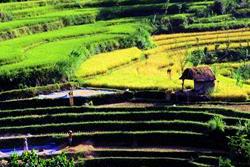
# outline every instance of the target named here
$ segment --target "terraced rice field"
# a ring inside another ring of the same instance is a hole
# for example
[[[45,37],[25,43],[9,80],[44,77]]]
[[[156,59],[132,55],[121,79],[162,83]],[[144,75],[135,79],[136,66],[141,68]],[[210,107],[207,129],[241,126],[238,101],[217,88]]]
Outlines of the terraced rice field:
[[[79,106],[75,107],[60,106],[33,108],[38,106],[31,100],[28,106],[17,109],[10,109],[13,102],[1,102],[1,106],[0,119],[0,135],[1,148],[18,148],[22,146],[23,135],[29,134],[32,135],[28,139],[30,147],[38,145],[45,145],[52,142],[61,145],[67,141],[67,131],[71,130],[74,131],[74,145],[83,144],[75,148],[77,152],[81,152],[81,148],[85,150],[85,155],[78,159],[78,163],[85,159],[85,166],[126,166],[127,164],[153,166],[161,166],[162,163],[172,164],[174,166],[196,166],[203,165],[216,166],[218,163],[218,157],[226,154],[224,141],[219,141],[208,133],[208,121],[215,116],[222,116],[223,120],[226,124],[225,134],[230,135],[235,131],[235,125],[241,120],[250,120],[250,114],[233,110],[210,108],[177,107],[119,108],[91,108]],[[87,152],[85,147],[88,147]]]
[[[98,1],[94,1],[82,0],[78,1],[58,0],[54,1],[50,0],[35,0],[31,1],[6,3],[0,3],[0,9],[3,14],[2,22],[0,26],[0,38],[1,42],[0,49],[0,70],[1,90],[21,88],[29,86],[45,85],[49,83],[55,83],[67,80],[75,79],[75,71],[81,62],[86,60],[90,56],[103,52],[137,46],[144,48],[148,48],[140,43],[148,39],[138,39],[138,29],[143,28],[152,32],[152,26],[150,21],[152,17],[161,16],[166,12],[165,0],[155,0],[151,1],[141,0],[137,1],[127,0],[114,2],[106,0]],[[180,3],[179,0],[172,0],[168,7],[168,14],[172,17],[176,16],[193,17],[198,9],[203,9],[213,4],[213,1],[187,1],[186,3],[178,13]],[[194,31],[202,26],[215,25],[214,29],[221,29],[224,21],[234,18],[229,13],[228,15],[216,16],[209,19],[199,18],[194,17],[193,23],[185,26],[186,31]],[[249,18],[238,18],[232,22],[228,22],[226,29],[249,26]],[[160,83],[157,77],[143,87],[152,87],[153,83]],[[159,51],[168,47],[163,41],[155,42],[161,45]],[[142,87],[135,82],[124,86],[129,87]],[[94,85],[108,85],[103,82],[90,82]],[[79,74],[78,69],[77,76],[83,76],[86,74]],[[115,86],[124,87],[119,84],[119,80]],[[219,37],[221,41],[228,39]],[[231,41],[237,41],[236,36]],[[115,61],[113,66],[119,66]],[[175,85],[169,84],[171,89]],[[161,83],[166,80],[160,79]],[[155,85],[160,89],[162,86]],[[97,70],[97,73],[104,73]],[[222,24],[217,26],[215,23]],[[194,41],[189,44],[196,43]],[[151,71],[154,75],[154,70]]]
[[[78,71],[76,72],[76,76],[81,77],[96,76],[94,75],[106,73],[108,70],[113,69],[122,65],[125,65],[131,62],[131,61],[135,61],[144,56],[142,51],[137,48],[129,48],[131,49],[126,49],[114,51],[113,52],[103,53],[95,56],[87,60],[80,66]]]
[[[179,78],[184,68],[192,66],[184,63],[186,56],[193,51],[207,47],[209,51],[214,51],[219,43],[219,49],[249,47],[250,37],[250,18],[243,16],[239,17],[240,11],[249,12],[246,8],[236,9],[235,13],[231,12],[219,15],[212,13],[209,17],[201,15],[214,4],[213,0],[202,1],[198,0],[172,0],[167,5],[166,0],[29,0],[20,2],[0,3],[0,166],[6,151],[23,150],[23,140],[27,136],[29,147],[44,150],[45,146],[53,146],[52,150],[61,151],[66,151],[67,156],[74,158],[77,166],[94,167],[156,167],[169,166],[173,167],[200,166],[218,166],[219,157],[228,155],[227,141],[226,137],[236,133],[238,122],[250,121],[249,102],[242,102],[245,112],[229,109],[211,107],[183,106],[172,106],[156,107],[158,103],[154,106],[148,107],[143,106],[130,107],[126,105],[124,107],[92,106],[94,102],[81,98],[75,98],[75,106],[69,106],[69,99],[45,99],[33,98],[41,93],[48,94],[54,91],[69,90],[75,87],[84,86],[143,90],[147,89],[171,92],[181,89],[181,82]],[[243,62],[214,63],[211,66],[216,74],[216,88],[211,97],[215,100],[245,101],[250,99],[250,80],[245,81],[243,85],[236,87],[236,80],[225,75],[243,64]],[[212,134],[207,121],[219,115],[226,124],[223,137]],[[112,101],[115,95],[95,97],[100,104]],[[71,129],[73,133],[73,147],[68,147],[68,133]],[[186,88],[193,88],[192,81],[184,83]],[[182,25],[175,25],[176,21],[180,21]],[[171,70],[171,75],[166,73]],[[126,92],[123,96],[130,94]]]
[[[227,43],[230,42],[230,48],[235,48],[249,45],[250,36],[250,29],[245,29],[222,31],[194,33],[187,33],[153,36],[153,39],[157,47],[143,52],[148,57],[132,63],[126,66],[122,66],[114,70],[106,70],[106,74],[85,81],[87,85],[96,86],[104,86],[122,88],[147,89],[154,89],[177,90],[181,90],[181,80],[179,80],[183,69],[190,66],[188,63],[184,68],[182,64],[188,53],[198,49],[206,47],[210,50],[214,50],[216,43],[220,45],[219,49],[223,49],[227,47]],[[212,65],[212,69],[216,70],[217,84],[216,89],[213,95],[216,98],[221,99],[232,98],[249,97],[250,91],[250,84],[245,84],[241,87],[236,85],[236,80],[228,77],[223,76],[223,68],[228,69],[224,66],[227,64],[229,68],[238,68],[242,63],[222,63]],[[194,87],[192,82],[187,82],[186,87],[190,88]],[[171,69],[172,73],[171,78],[167,75],[167,69]],[[114,54],[113,59],[117,58]],[[84,66],[83,62],[82,66]]]

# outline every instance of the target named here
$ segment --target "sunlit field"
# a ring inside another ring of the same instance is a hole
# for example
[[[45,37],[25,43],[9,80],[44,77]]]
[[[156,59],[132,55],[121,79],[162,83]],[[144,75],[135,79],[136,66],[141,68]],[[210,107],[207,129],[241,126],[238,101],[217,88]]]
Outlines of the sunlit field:
[[[171,91],[181,89],[181,82],[179,79],[182,73],[183,68],[181,64],[182,64],[185,58],[191,51],[202,48],[207,47],[210,51],[215,49],[215,44],[220,43],[219,49],[223,49],[227,47],[230,42],[229,48],[235,48],[249,45],[250,33],[250,29],[240,29],[238,30],[221,31],[213,32],[191,33],[187,33],[168,35],[160,35],[152,37],[157,46],[150,50],[143,51],[145,58],[135,62],[132,62],[128,65],[124,67],[122,66],[113,70],[106,70],[106,73],[102,72],[102,76],[95,77],[85,80],[83,76],[81,79],[86,85],[97,86],[138,89],[161,89]],[[228,99],[245,99],[249,97],[250,93],[250,85],[247,83],[237,87],[235,79],[223,76],[223,73],[230,67],[225,65],[225,63],[211,65],[217,77],[215,90],[212,97],[219,100],[230,98]],[[193,86],[192,80],[185,83],[186,88],[192,88]],[[235,68],[239,67],[241,63],[227,63],[229,65],[236,66]],[[119,54],[116,55],[117,51],[112,53],[114,60]],[[170,68],[171,74],[166,73]],[[190,64],[186,64],[185,67],[190,67]]]
[[[250,61],[250,0],[244,0],[49,0],[0,0],[0,167],[161,167],[165,166],[176,167],[238,167],[250,166]]]

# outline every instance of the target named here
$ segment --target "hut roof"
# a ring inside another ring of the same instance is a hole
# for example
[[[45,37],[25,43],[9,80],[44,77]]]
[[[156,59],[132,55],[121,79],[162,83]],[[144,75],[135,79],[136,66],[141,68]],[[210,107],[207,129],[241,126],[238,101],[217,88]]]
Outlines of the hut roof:
[[[204,67],[198,67],[188,68],[185,70],[180,78],[180,79],[185,80],[185,79],[190,80],[198,81],[203,82],[212,81],[216,80],[216,78],[213,72],[210,67],[206,66],[202,66]]]

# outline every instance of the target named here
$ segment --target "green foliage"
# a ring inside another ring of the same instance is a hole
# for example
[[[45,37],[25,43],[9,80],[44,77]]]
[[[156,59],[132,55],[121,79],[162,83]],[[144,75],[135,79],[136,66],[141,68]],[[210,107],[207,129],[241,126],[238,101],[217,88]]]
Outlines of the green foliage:
[[[25,152],[21,155],[20,159],[21,163],[20,164],[19,163],[20,167],[24,167],[28,166],[32,167],[36,167],[40,165],[42,166],[44,165],[44,161],[41,161],[38,156],[33,149],[31,152]]]
[[[240,124],[237,126],[239,127],[237,132],[236,135],[229,137],[229,140],[228,145],[230,149],[230,157],[234,162],[235,163],[239,165],[241,164],[250,165],[250,121],[249,121],[242,124],[244,125]]]
[[[193,19],[193,23],[216,23],[225,21],[229,21],[233,19],[231,16],[232,15],[226,14],[224,15],[217,15],[208,17],[194,18]]]
[[[55,83],[71,79],[75,69],[76,69],[79,62],[84,60],[94,54],[110,51],[116,49],[137,46],[140,48],[147,48],[152,47],[152,42],[149,33],[144,29],[145,25],[143,24],[139,29],[139,24],[127,22],[123,24],[121,19],[121,25],[119,21],[107,23],[109,22],[102,22],[94,24],[84,25],[62,29],[53,32],[49,32],[41,34],[31,35],[25,38],[18,39],[13,42],[7,42],[7,46],[12,45],[17,41],[17,45],[21,45],[23,46],[13,48],[8,52],[9,48],[2,47],[2,53],[9,53],[8,56],[8,60],[18,60],[14,57],[22,57],[22,55],[17,55],[22,47],[41,42],[45,40],[49,42],[37,47],[29,52],[26,61],[20,61],[20,63],[4,64],[5,66],[0,66],[0,76],[1,84],[0,89],[18,88],[28,86],[36,86]],[[72,38],[74,39],[58,41],[56,39]],[[0,63],[3,58],[3,62],[7,62],[4,57],[0,57]],[[81,36],[85,36],[85,38],[78,38]],[[55,48],[52,50],[48,49],[51,47]],[[48,56],[49,53],[52,56]],[[42,59],[37,57],[43,57]]]
[[[233,72],[233,77],[236,81],[236,85],[238,86],[242,86],[244,81],[248,80],[249,78],[250,80],[250,64],[244,64],[242,65],[237,69]]]
[[[188,56],[189,60],[192,64],[192,61],[194,65],[201,64],[212,64],[216,63],[233,62],[237,62],[241,61],[246,62],[236,70],[234,71],[237,72],[241,75],[242,79],[246,80],[250,78],[249,69],[250,68],[248,63],[247,62],[250,58],[248,52],[249,52],[249,48],[248,47],[244,48],[232,49],[227,48],[222,50],[219,49],[220,44],[216,44],[215,47],[215,51],[208,51],[208,48],[206,47],[205,46],[204,50],[199,49],[192,52],[191,55]],[[197,39],[197,46],[199,43],[199,39]]]
[[[189,11],[193,13],[194,13],[197,18],[206,18],[211,15],[211,11],[209,6],[193,6],[189,8]]]
[[[237,74],[239,74],[242,80],[246,80],[250,79],[250,64],[243,64],[243,65],[239,67],[236,71]]]
[[[65,154],[63,153],[60,155],[58,155],[50,159],[44,159],[40,158],[34,150],[30,151],[32,152],[25,152],[20,156],[19,156],[16,154],[11,155],[10,161],[9,163],[11,167],[73,167],[75,166],[74,163],[73,159],[69,160]]]
[[[132,40],[129,46],[133,46],[133,42],[132,41],[135,41],[135,44],[138,48],[143,49],[148,49],[153,47],[154,45],[152,39],[151,41],[151,37],[150,33],[143,28],[140,28],[131,36],[132,37],[126,40]]]
[[[242,18],[249,18],[250,16],[250,9],[248,8],[244,8],[242,9],[238,9],[233,12],[233,14],[235,17]]]
[[[12,19],[12,15],[10,13],[6,12],[1,12],[0,10],[0,22],[2,22],[11,21]]]
[[[233,78],[236,80],[236,84],[237,86],[242,87],[243,85],[243,80],[240,72],[239,71],[235,71],[233,74]]]
[[[177,29],[177,31],[185,30],[184,29],[185,27],[188,23],[188,16],[184,14],[177,14],[179,15],[174,15],[169,17],[170,21],[169,19],[171,25],[173,29]]]
[[[204,59],[204,61],[202,63],[208,64],[213,63],[230,62],[238,62],[242,61],[246,62],[246,61],[250,60],[250,57],[248,53],[250,50],[248,47],[245,47],[233,49],[228,48],[230,47],[230,42],[227,43],[227,48],[222,50],[219,49],[219,45],[217,45],[215,51],[207,52],[205,53],[207,57],[208,56],[213,57],[212,61],[211,61]],[[245,66],[241,69],[244,70],[244,68],[248,68],[249,67]]]
[[[250,23],[249,19],[242,18],[244,19],[240,19],[234,20],[236,19],[227,20],[219,22],[213,23],[214,22],[208,23],[196,23],[190,24],[185,27],[185,31],[190,31],[194,32],[199,31],[207,31],[222,30],[229,29],[244,28],[249,26],[250,24]]]
[[[19,158],[19,157],[17,153],[15,153],[11,155],[10,158],[10,163],[9,163],[11,167],[19,167],[19,160],[18,162]]]
[[[232,12],[233,11],[234,11],[237,6],[237,4],[236,0],[215,0],[213,7],[213,9],[214,13],[218,14],[218,15]]]
[[[219,15],[226,13],[225,12],[225,7],[223,1],[219,0],[215,0],[213,7],[214,14],[215,13]]]
[[[208,127],[211,132],[215,132],[213,131],[220,132],[224,132],[225,130],[225,123],[220,116],[215,116],[215,117],[208,121]]]
[[[203,59],[204,59],[205,55],[203,50],[199,49],[200,50],[196,50],[192,52],[192,53],[188,55],[187,61],[191,63],[192,63],[193,66],[197,66],[202,63]]]
[[[232,164],[231,160],[229,159],[224,158],[220,157],[219,160],[219,167],[234,167]]]
[[[236,81],[236,85],[241,87],[242,85],[243,87],[243,79],[241,74],[239,70],[237,70],[233,73],[233,77]]]
[[[250,25],[249,19],[233,19],[232,15],[214,18],[196,18],[212,15],[209,7],[214,1],[188,0],[183,1],[177,0],[170,1],[168,0],[140,0],[136,1],[132,0],[85,0],[87,1],[77,0],[72,1],[66,0],[46,0],[44,1],[28,1],[17,3],[2,3],[0,6],[2,21],[9,21],[0,24],[0,38],[1,42],[0,51],[0,89],[3,90],[15,88],[25,88],[29,86],[37,86],[61,82],[74,81],[75,77],[73,74],[80,61],[84,61],[90,56],[97,53],[133,46],[137,46],[144,49],[151,48],[153,45],[150,36],[151,31],[147,32],[143,29],[147,26],[146,30],[154,27],[157,33],[168,32],[201,31],[245,27]],[[161,18],[155,27],[143,21],[154,16],[154,21]],[[229,6],[232,6],[233,1],[229,1],[221,0],[227,11]],[[114,18],[119,18],[119,20],[114,20]]]
[[[155,17],[154,19],[153,26],[156,26],[157,31],[162,32],[179,32],[183,31],[188,24],[188,19],[190,15],[186,14],[176,14],[174,15],[165,15],[162,17]]]
[[[74,166],[74,162],[71,158],[71,160],[68,160],[68,159],[64,153],[62,153],[62,154],[52,158],[52,159],[47,161],[47,166],[50,167],[74,167],[75,165]]]

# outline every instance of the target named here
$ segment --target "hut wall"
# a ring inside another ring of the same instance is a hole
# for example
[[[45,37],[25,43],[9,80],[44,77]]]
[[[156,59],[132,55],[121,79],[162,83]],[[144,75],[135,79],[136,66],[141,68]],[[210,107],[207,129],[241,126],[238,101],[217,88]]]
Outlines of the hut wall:
[[[194,84],[194,89],[196,93],[201,94],[208,94],[214,87],[215,86],[214,81],[200,82],[195,81]]]

